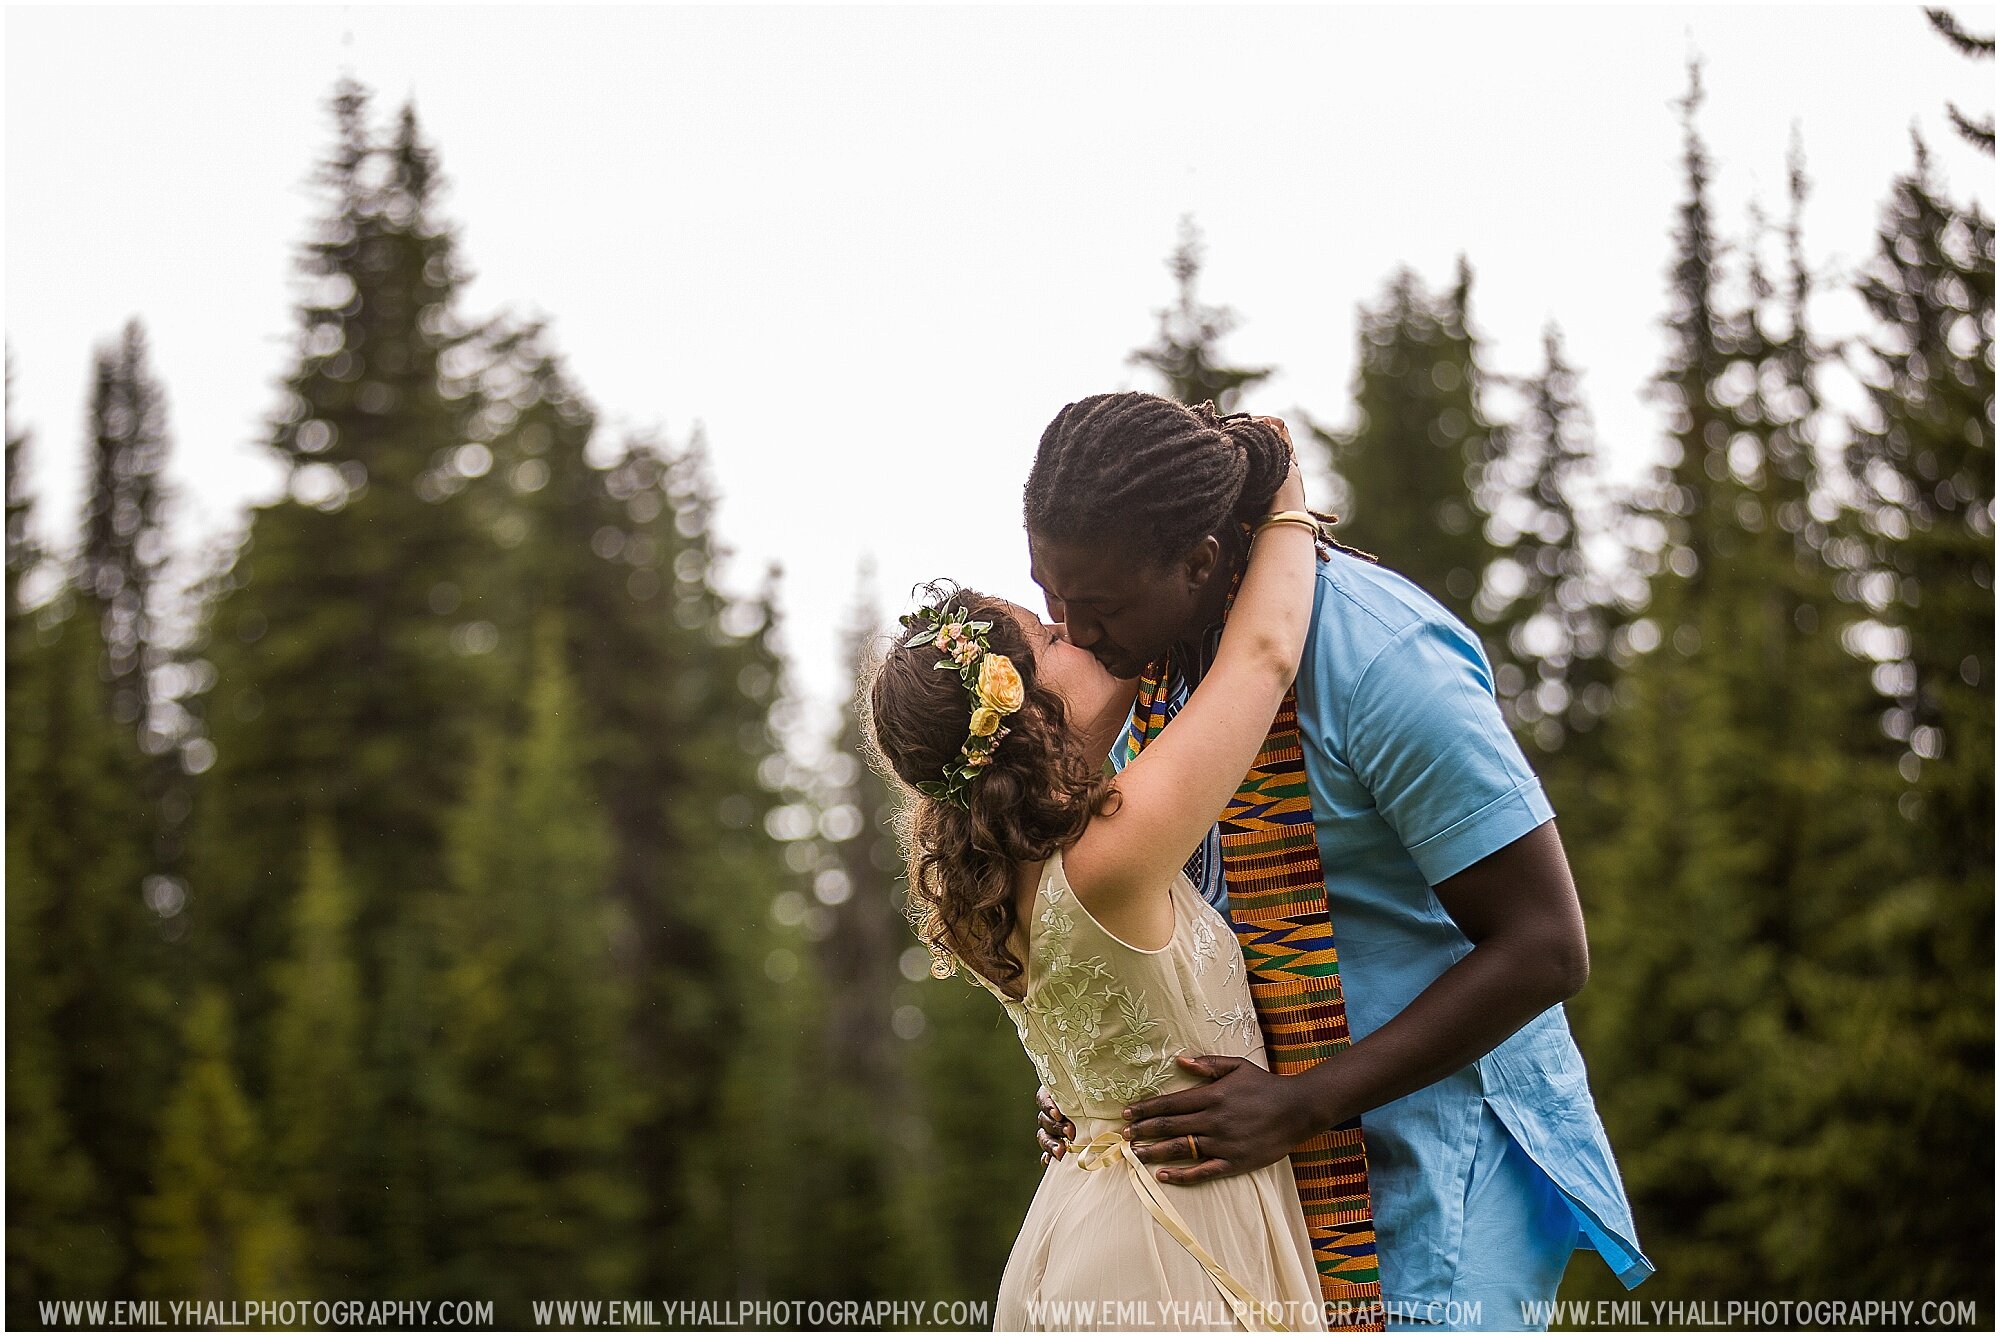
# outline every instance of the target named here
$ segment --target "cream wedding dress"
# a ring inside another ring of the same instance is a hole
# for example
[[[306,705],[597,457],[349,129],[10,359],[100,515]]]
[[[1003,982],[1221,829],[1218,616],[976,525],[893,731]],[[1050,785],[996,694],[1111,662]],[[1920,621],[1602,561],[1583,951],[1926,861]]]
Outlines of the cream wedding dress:
[[[1118,1140],[1122,1109],[1132,1101],[1201,1084],[1202,1079],[1173,1062],[1177,1054],[1242,1056],[1267,1067],[1265,1044],[1254,1012],[1240,950],[1229,924],[1178,874],[1171,892],[1177,922],[1169,944],[1151,952],[1127,946],[1099,925],[1070,889],[1058,853],[1044,867],[1030,924],[1025,998],[1017,1002],[981,978],[1006,1008],[1038,1073],[1076,1129],[1070,1153],[1049,1163],[1004,1271],[997,1307],[995,1329],[1325,1329],[1322,1298],[1289,1158],[1242,1175],[1185,1186],[1163,1184]]]

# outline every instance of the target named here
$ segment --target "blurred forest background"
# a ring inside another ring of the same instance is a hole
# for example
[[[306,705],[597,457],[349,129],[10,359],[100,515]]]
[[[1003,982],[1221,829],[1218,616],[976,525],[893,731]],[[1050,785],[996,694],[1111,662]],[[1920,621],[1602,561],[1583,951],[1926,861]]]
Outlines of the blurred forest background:
[[[960,981],[937,982],[901,918],[891,793],[859,763],[851,711],[827,765],[800,764],[774,601],[721,593],[702,440],[593,442],[598,414],[543,327],[462,311],[456,229],[436,208],[442,164],[411,106],[385,117],[349,80],[335,88],[291,374],[266,438],[293,478],[195,585],[185,633],[165,614],[167,402],[136,321],[96,350],[80,546],[40,551],[22,466],[35,434],[10,413],[6,433],[7,1296],[10,1326],[37,1326],[34,1301],[53,1298],[493,1298],[503,1326],[526,1322],[529,1297],[989,1298],[1037,1177],[1030,1068],[991,999]],[[1939,182],[1921,142],[1880,195],[1877,247],[1858,277],[1826,278],[1797,222],[1812,176],[1794,147],[1788,210],[1732,232],[1710,214],[1698,66],[1690,66],[1675,260],[1660,292],[1659,465],[1638,488],[1602,487],[1577,364],[1552,325],[1538,373],[1509,379],[1484,367],[1469,264],[1438,282],[1398,271],[1358,311],[1351,427],[1295,430],[1349,540],[1417,580],[1482,632],[1505,709],[1552,794],[1585,902],[1596,970],[1570,1009],[1657,1275],[1643,1298],[1976,1298],[1991,1322],[1993,1250],[1993,225]],[[1132,353],[1165,394],[1250,407],[1270,368],[1232,365],[1222,347],[1234,317],[1198,299],[1201,247],[1189,229],[1154,343]],[[1804,319],[1811,294],[1852,281],[1871,316],[1865,339],[1822,340]],[[1833,424],[1818,381],[1838,361],[1869,386],[1866,410]],[[857,661],[892,613],[857,593],[849,649]],[[1621,1294],[1594,1257],[1578,1255],[1566,1296]],[[1939,18],[1940,39],[1990,61],[1993,41]],[[1961,132],[1992,152],[1992,125],[1952,112]]]

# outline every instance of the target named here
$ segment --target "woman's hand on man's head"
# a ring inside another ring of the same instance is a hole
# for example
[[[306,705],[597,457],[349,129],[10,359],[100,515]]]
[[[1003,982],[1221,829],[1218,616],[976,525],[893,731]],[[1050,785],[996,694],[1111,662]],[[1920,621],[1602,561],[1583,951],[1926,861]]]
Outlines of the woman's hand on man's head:
[[[1287,476],[1272,499],[1269,513],[1306,510],[1306,496],[1302,474],[1295,456]]]
[[[1257,421],[1273,429],[1284,443],[1291,458],[1291,466],[1287,476],[1274,495],[1268,509],[1272,513],[1288,510],[1302,510],[1306,508],[1305,491],[1297,453],[1290,436],[1288,426],[1282,418],[1275,416],[1260,416]]]

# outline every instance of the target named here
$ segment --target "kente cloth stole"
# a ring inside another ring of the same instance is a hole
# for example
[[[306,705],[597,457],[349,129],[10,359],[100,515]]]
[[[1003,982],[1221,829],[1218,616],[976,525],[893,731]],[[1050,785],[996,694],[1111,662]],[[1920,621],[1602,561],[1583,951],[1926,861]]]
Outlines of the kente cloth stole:
[[[1250,989],[1273,1071],[1287,1076],[1309,1068],[1351,1044],[1326,886],[1318,848],[1293,690],[1288,689],[1255,764],[1219,819],[1230,918],[1245,958]],[[1358,1119],[1313,1137],[1290,1154],[1332,1330],[1373,1331],[1386,1327],[1362,1127]],[[1122,746],[1128,763],[1165,727],[1169,667],[1157,662],[1144,676]]]

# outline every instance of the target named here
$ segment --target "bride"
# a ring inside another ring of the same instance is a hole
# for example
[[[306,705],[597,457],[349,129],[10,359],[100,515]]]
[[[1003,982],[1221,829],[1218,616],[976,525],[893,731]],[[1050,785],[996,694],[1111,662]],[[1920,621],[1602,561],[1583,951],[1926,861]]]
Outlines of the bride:
[[[913,917],[942,977],[963,968],[1005,1006],[1038,1073],[1075,1124],[1074,1154],[1050,1160],[1002,1277],[995,1329],[1158,1328],[1325,1329],[1322,1294],[1289,1159],[1250,1173],[1188,1185],[1163,1184],[1126,1141],[1122,1111],[1132,1101],[1198,1084],[1176,1055],[1234,1055],[1267,1065],[1236,936],[1181,872],[1254,761],[1300,661],[1313,605],[1314,544],[1296,464],[1270,505],[1276,514],[1260,528],[1213,666],[1167,729],[1114,779],[1101,769],[1133,700],[1134,683],[1112,678],[1094,658],[1017,604],[938,583],[875,671],[866,693],[871,740],[896,780],[910,791],[905,834]],[[1189,1161],[1206,1159],[1196,1139],[1186,1138]]]

